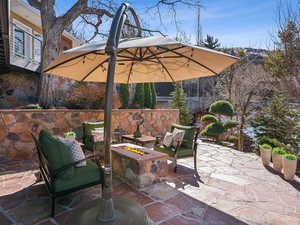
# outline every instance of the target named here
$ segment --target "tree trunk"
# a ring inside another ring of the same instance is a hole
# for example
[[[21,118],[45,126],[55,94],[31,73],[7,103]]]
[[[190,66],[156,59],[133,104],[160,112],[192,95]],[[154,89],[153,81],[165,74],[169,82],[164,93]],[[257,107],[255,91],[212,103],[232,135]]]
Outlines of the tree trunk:
[[[238,150],[243,152],[244,150],[244,134],[243,132],[245,120],[245,116],[243,115],[241,115],[241,123],[239,129],[238,147]]]
[[[48,21],[43,21],[47,25],[43,24],[44,31],[43,32],[43,44],[42,59],[41,66],[42,70],[46,68],[51,62],[54,59],[59,55],[61,38],[63,30],[60,25],[50,25]],[[55,76],[48,74],[43,74],[42,72],[41,79],[40,89],[39,96],[39,103],[42,107],[47,108],[51,108],[55,106],[56,97],[56,93],[55,82],[57,78]],[[48,33],[47,30],[51,30]]]

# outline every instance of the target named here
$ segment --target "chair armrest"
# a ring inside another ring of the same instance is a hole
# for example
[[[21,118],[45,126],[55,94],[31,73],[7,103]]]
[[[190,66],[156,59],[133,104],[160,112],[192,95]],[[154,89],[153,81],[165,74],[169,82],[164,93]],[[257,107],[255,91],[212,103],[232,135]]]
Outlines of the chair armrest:
[[[79,160],[74,162],[63,166],[55,170],[54,169],[53,175],[54,180],[59,174],[70,168],[74,166],[78,163],[82,162],[89,159],[94,159],[95,157],[96,156],[101,156],[98,154],[94,154],[96,155],[93,155],[83,158],[85,159]],[[96,163],[98,167],[99,167],[99,163]]]

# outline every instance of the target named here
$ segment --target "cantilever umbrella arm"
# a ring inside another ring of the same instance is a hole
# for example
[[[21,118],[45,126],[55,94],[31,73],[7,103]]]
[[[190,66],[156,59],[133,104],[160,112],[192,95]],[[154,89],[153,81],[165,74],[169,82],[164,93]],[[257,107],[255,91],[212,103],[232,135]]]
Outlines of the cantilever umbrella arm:
[[[117,57],[118,46],[123,26],[127,17],[126,12],[129,10],[133,16],[133,17],[138,28],[138,34],[140,37],[141,33],[140,22],[133,8],[127,3],[123,3],[119,8],[114,17],[111,27],[105,51],[110,56],[107,74],[106,89],[105,101],[104,122],[104,147],[105,153],[104,164],[104,178],[105,182],[103,190],[103,201],[105,205],[103,213],[99,215],[98,219],[104,221],[110,220],[114,218],[114,208],[112,198],[112,177],[111,154],[111,126],[112,110],[113,86],[114,82],[115,68]]]

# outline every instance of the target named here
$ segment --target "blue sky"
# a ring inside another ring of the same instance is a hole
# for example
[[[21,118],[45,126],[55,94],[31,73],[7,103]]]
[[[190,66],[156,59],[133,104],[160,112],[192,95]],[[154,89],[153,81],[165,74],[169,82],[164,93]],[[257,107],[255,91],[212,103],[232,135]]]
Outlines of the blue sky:
[[[209,34],[218,38],[224,47],[247,47],[266,48],[271,47],[270,34],[275,32],[276,25],[276,10],[279,0],[202,0],[201,19],[203,35]],[[173,22],[172,15],[166,7],[161,10],[163,17],[161,22],[157,14],[154,10],[147,10],[147,8],[155,3],[155,0],[130,0],[131,3],[147,26],[153,29],[158,29],[171,37],[175,37],[178,30],[186,33],[191,37],[191,41],[195,42],[196,24],[196,9],[182,6],[178,6],[176,10],[178,26]],[[64,1],[57,1],[56,9],[60,12],[65,11],[75,0],[68,0]],[[282,0],[289,2],[294,7],[298,4],[298,0]]]

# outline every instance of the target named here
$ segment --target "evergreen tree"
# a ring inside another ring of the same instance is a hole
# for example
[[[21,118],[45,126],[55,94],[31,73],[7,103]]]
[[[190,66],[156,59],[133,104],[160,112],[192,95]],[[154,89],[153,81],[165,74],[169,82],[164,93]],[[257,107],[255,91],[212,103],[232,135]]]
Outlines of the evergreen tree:
[[[151,104],[151,108],[154,109],[156,105],[156,97],[157,97],[156,93],[155,84],[153,83],[151,83],[150,87],[151,85],[151,95],[152,99]]]
[[[134,101],[134,104],[140,107],[140,108],[144,108],[145,104],[145,100],[144,87],[144,83],[138,83],[136,86]]]
[[[207,35],[206,39],[203,41],[201,45],[204,47],[212,49],[216,49],[216,48],[220,47],[220,44],[218,39],[213,37],[214,36]]]
[[[187,103],[186,94],[185,94],[180,82],[176,82],[174,85],[174,91],[171,93],[172,99],[171,103],[173,108],[178,109],[179,109],[180,115],[179,114],[180,123],[183,125],[189,125],[191,122],[192,117],[191,116],[188,111],[186,103]]]
[[[286,92],[280,92],[275,94],[272,98],[267,104],[263,111],[256,119],[252,124],[257,139],[259,144],[267,143],[275,147],[280,146],[282,144],[286,145],[290,145],[295,151],[290,153],[298,153],[300,149],[299,150],[300,136],[300,129],[299,125],[300,119],[300,115],[296,108],[291,104],[289,104],[289,98]]]
[[[144,86],[144,95],[145,93],[144,102],[145,108],[151,108],[152,104],[152,96],[151,87],[151,83],[145,83]]]
[[[126,109],[127,109],[129,105],[129,89],[128,84],[120,84],[120,90],[119,92],[121,93],[119,93],[122,106],[120,107]]]

